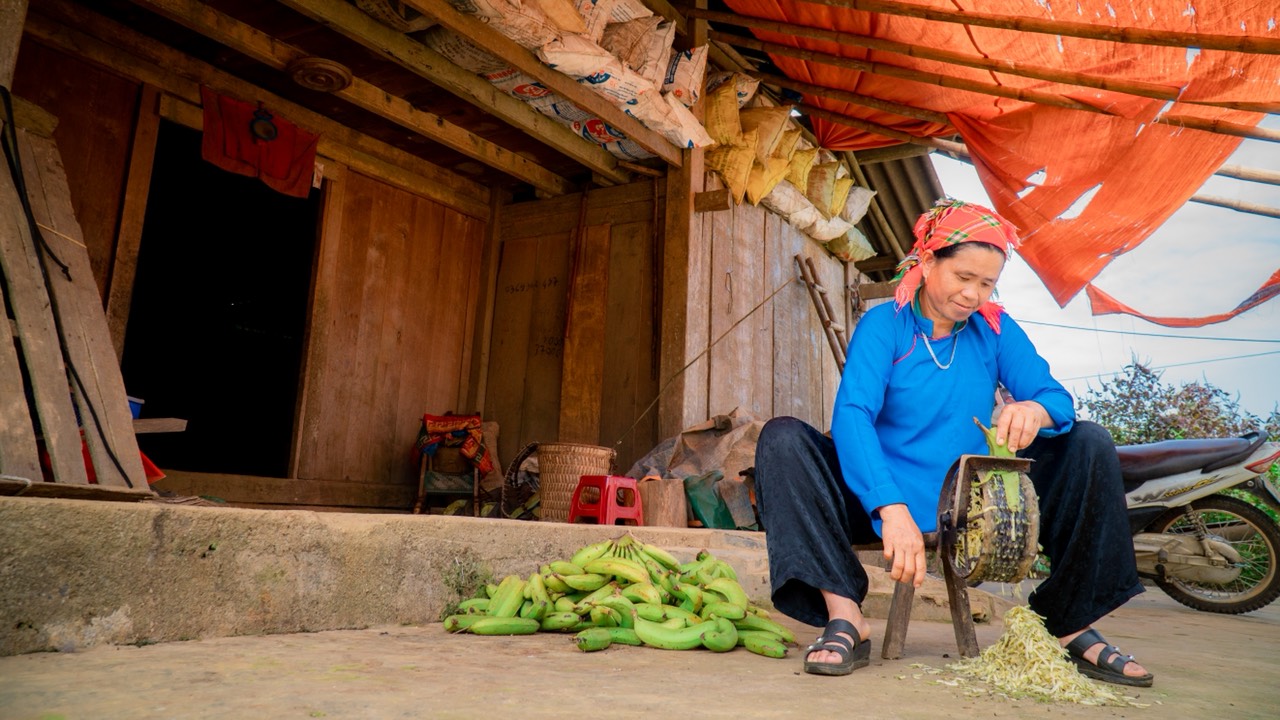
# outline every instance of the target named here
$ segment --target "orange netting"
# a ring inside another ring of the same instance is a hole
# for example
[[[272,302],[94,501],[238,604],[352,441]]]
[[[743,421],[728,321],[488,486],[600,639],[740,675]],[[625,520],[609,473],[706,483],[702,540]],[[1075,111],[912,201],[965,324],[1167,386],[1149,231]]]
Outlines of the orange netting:
[[[1195,104],[1191,101],[1280,102],[1280,55],[1133,44],[965,25],[792,2],[768,0],[728,0],[728,5],[741,14],[1047,68],[1181,88],[1179,103],[998,73],[904,55],[758,30],[752,31],[760,40],[952,77],[1063,96],[1115,114],[1104,114],[1038,104],[771,54],[772,61],[792,79],[945,113],[954,128],[813,96],[804,99],[812,105],[919,136],[961,134],[996,210],[1017,225],[1025,242],[1020,252],[1062,306],[1066,304],[1115,257],[1136,247],[1191,197],[1236,148],[1242,138],[1150,122],[1160,116],[1186,116],[1255,127],[1263,114]],[[1185,0],[1078,0],[1061,6],[1044,0],[926,0],[915,5],[1113,27],[1280,39],[1280,13],[1274,0],[1208,3]],[[812,117],[819,144],[834,150],[857,150],[895,144],[895,140]]]

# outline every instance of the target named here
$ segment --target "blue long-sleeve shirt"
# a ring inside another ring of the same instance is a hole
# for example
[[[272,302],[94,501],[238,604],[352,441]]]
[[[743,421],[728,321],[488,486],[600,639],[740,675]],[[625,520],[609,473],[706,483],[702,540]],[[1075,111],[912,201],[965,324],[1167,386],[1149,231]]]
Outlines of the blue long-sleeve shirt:
[[[946,472],[961,454],[987,454],[987,443],[972,418],[989,424],[997,381],[1008,388],[1016,400],[1036,400],[1048,413],[1054,425],[1039,432],[1044,437],[1068,432],[1075,420],[1072,396],[1055,379],[1021,327],[1007,315],[1001,316],[1001,334],[996,334],[980,316],[958,325],[949,336],[929,340],[936,362],[924,340],[932,334],[933,322],[920,315],[916,304],[897,310],[892,302],[869,309],[856,326],[833,411],[832,432],[845,482],[872,516],[875,530],[881,532],[877,508],[904,502],[922,532],[935,531],[938,500]]]

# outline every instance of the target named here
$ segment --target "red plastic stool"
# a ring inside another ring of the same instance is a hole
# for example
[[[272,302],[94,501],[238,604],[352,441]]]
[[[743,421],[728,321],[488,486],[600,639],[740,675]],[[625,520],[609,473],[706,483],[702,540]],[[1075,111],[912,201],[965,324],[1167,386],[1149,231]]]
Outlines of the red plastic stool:
[[[643,525],[642,501],[634,478],[623,476],[583,475],[573,493],[568,521],[573,524],[581,519],[593,519],[597,524],[614,525],[620,520],[636,525]]]

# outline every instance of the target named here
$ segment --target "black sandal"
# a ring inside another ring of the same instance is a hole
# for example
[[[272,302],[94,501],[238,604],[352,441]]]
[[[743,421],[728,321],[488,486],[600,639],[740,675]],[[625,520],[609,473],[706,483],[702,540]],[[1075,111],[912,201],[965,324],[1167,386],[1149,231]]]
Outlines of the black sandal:
[[[804,671],[813,674],[833,676],[848,675],[857,669],[870,665],[870,639],[862,639],[860,634],[849,621],[842,619],[833,619],[827,623],[822,634],[805,650]],[[841,658],[840,662],[811,662],[807,656],[816,651],[836,652]],[[837,633],[846,633],[852,637],[859,638],[856,646],[848,639]]]
[[[1125,655],[1115,646],[1110,644],[1094,629],[1090,628],[1071,641],[1066,647],[1070,659],[1081,673],[1091,678],[1114,684],[1139,687],[1152,687],[1154,676],[1149,672],[1142,676],[1129,676],[1124,673],[1124,667],[1135,660],[1132,655]],[[1100,643],[1105,645],[1098,656],[1098,663],[1092,663],[1084,659],[1084,654],[1090,647]]]

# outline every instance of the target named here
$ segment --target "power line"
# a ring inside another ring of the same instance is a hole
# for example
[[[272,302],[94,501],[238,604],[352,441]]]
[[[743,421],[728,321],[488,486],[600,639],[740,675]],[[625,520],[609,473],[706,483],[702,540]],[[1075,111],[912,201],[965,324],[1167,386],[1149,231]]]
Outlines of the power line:
[[[1221,337],[1203,337],[1118,330],[1113,330],[1065,325],[1045,322],[1017,319],[1019,325],[1033,325],[1063,329],[1113,334],[1176,339],[1207,340],[1225,342],[1243,342],[1280,344],[1280,339],[1235,338]]]
[[[1280,354],[1280,350],[1259,353],[1193,361],[1148,367],[1149,370],[1157,370],[1194,365],[1199,365],[1225,361],[1253,358]],[[1089,379],[1097,377],[1110,376],[1122,374],[1124,369],[1107,373],[1096,373],[1068,378],[1060,379],[1060,383],[1083,379]]]

